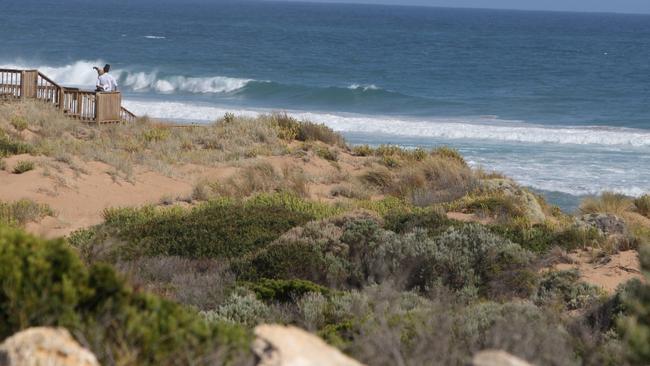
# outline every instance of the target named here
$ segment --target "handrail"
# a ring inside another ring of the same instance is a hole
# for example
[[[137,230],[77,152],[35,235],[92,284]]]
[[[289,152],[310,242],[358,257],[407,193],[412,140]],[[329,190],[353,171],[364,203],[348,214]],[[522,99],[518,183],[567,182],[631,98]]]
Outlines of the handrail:
[[[137,116],[133,113],[124,107],[121,107],[120,116],[120,117],[124,122],[131,123],[135,122],[137,120]]]
[[[0,72],[13,72],[20,73],[25,70],[15,69],[10,69],[0,68]]]
[[[39,71],[38,74],[38,76],[46,81],[51,84],[57,87],[57,88],[61,88],[61,86],[57,83],[49,78],[45,75]]]

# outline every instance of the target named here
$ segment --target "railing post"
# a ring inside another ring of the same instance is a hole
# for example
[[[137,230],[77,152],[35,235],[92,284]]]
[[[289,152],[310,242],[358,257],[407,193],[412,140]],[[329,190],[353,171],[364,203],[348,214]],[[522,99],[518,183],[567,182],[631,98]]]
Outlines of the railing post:
[[[121,93],[117,92],[112,92],[104,93],[98,92],[100,93],[96,93],[96,102],[95,106],[96,114],[96,122],[100,123],[109,122],[119,122],[121,119]]]
[[[38,83],[38,70],[22,70],[21,73],[21,81],[20,85],[21,95],[21,99],[32,98],[32,99],[37,97]]]
[[[65,95],[64,88],[60,87],[58,89],[58,108],[63,111],[65,110]]]

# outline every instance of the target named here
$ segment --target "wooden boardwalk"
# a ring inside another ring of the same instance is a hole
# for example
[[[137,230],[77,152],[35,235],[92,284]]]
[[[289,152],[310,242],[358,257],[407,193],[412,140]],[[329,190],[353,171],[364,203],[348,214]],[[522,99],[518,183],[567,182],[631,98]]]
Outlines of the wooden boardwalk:
[[[85,122],[104,123],[135,122],[137,117],[121,105],[121,92],[104,92],[86,91],[75,88],[63,87],[50,79],[37,70],[26,70],[0,69],[0,99],[35,99],[54,105],[61,110],[68,116]]]

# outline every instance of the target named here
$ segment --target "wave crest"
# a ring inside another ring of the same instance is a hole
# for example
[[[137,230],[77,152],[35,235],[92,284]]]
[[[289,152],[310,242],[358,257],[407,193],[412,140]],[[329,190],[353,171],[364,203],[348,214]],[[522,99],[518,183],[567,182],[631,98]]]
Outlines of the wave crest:
[[[135,72],[125,69],[115,68],[110,72],[115,75],[121,88],[137,91],[152,91],[163,93],[183,92],[192,93],[226,93],[235,91],[244,87],[253,80],[249,79],[233,78],[223,76],[201,77],[169,76],[162,76],[158,71],[148,72]],[[46,75],[62,85],[89,88],[94,88],[98,76],[92,67],[104,65],[104,61],[100,60],[92,61],[83,60],[64,66],[53,66],[30,64],[11,64],[1,65],[2,68],[23,69],[37,69]]]
[[[202,78],[196,77],[172,76],[168,77],[160,77],[157,72],[149,73],[140,72],[132,73],[122,71],[119,78],[123,86],[131,89],[135,91],[146,91],[151,90],[162,93],[184,92],[193,93],[226,93],[238,90],[246,86],[252,79],[231,78],[222,76],[206,77]]]

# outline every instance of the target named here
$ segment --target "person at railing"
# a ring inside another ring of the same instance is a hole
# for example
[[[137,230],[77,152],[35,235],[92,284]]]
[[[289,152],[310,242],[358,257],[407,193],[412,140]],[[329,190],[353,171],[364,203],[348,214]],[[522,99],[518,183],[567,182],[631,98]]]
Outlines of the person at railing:
[[[116,79],[109,73],[110,69],[110,65],[106,64],[102,70],[95,68],[98,73],[98,78],[96,86],[96,91],[105,92],[114,92],[118,91],[118,87]]]
[[[98,76],[97,79],[95,92],[102,92],[103,90],[103,88],[99,85],[101,84],[100,79],[104,72],[103,69],[95,66],[92,68],[97,72]]]

